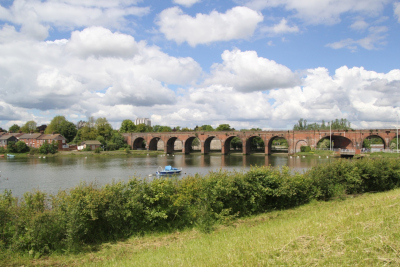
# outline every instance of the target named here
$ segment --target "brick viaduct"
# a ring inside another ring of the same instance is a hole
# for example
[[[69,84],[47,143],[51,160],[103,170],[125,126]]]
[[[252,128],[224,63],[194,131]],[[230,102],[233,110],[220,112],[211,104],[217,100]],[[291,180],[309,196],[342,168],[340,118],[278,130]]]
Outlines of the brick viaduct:
[[[183,145],[182,152],[186,154],[191,152],[192,143],[195,138],[200,139],[201,149],[201,153],[209,153],[212,139],[221,141],[221,154],[227,154],[230,152],[230,146],[231,140],[235,137],[240,138],[243,144],[242,153],[247,154],[251,153],[250,145],[253,138],[259,137],[264,141],[265,147],[265,154],[271,154],[272,141],[277,138],[283,138],[287,140],[288,144],[288,153],[292,154],[300,151],[300,146],[309,146],[313,148],[323,139],[330,139],[330,134],[333,142],[333,148],[361,150],[363,142],[366,138],[378,137],[382,139],[385,149],[389,147],[390,142],[396,137],[396,129],[379,129],[373,130],[366,129],[362,130],[332,130],[332,133],[328,130],[296,131],[291,130],[281,131],[225,131],[221,132],[215,131],[171,132],[157,133],[159,132],[137,133],[124,133],[123,136],[133,150],[142,149],[143,140],[145,141],[147,150],[157,150],[157,145],[158,141],[162,140],[164,144],[164,153],[174,153],[174,141],[181,141]]]

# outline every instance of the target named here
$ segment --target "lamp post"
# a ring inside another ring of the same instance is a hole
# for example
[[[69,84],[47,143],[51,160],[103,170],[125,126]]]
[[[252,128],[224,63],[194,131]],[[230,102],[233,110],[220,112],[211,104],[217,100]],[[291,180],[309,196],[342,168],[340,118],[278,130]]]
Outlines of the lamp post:
[[[332,140],[331,126],[332,122],[328,123],[330,124],[330,152],[332,149],[332,141],[331,138]]]

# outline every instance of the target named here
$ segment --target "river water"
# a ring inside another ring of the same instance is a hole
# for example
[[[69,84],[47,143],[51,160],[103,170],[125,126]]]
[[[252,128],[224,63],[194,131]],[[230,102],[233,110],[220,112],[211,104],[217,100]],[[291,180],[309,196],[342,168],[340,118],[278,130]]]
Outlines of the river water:
[[[221,169],[232,170],[247,170],[252,166],[259,166],[270,165],[276,167],[288,166],[294,171],[301,172],[313,166],[326,163],[335,159],[323,157],[288,157],[287,154],[266,156],[262,155],[208,155],[192,154],[190,155],[151,155],[135,156],[131,155],[115,157],[97,157],[93,156],[83,157],[71,157],[65,156],[41,158],[16,158],[12,159],[0,158],[0,195],[6,189],[12,190],[13,195],[20,197],[23,193],[37,189],[53,195],[59,190],[71,188],[76,186],[81,182],[94,182],[102,185],[116,181],[127,181],[135,176],[154,180],[157,167],[169,165],[183,169],[181,177],[198,173],[203,174]]]

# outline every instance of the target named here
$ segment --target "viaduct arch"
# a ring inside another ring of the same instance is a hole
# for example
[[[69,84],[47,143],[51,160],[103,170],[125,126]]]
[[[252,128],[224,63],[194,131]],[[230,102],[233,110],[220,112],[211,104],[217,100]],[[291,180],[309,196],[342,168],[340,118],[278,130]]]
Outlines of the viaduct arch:
[[[192,152],[192,143],[195,138],[200,139],[201,153],[210,153],[211,149],[211,142],[213,139],[220,140],[221,144],[221,154],[227,154],[231,152],[231,148],[230,144],[234,137],[238,137],[242,142],[242,154],[251,154],[251,140],[257,137],[261,138],[265,145],[264,154],[271,154],[272,141],[277,138],[282,138],[286,140],[288,144],[288,154],[299,152],[301,146],[309,146],[313,148],[317,147],[318,142],[324,139],[332,140],[333,148],[340,149],[350,149],[361,150],[364,140],[370,138],[381,138],[385,149],[389,147],[392,140],[396,138],[396,129],[377,129],[375,130],[365,129],[363,130],[352,130],[344,131],[336,130],[331,132],[326,130],[316,131],[295,131],[291,130],[283,131],[231,131],[219,132],[215,131],[209,132],[177,132],[155,133],[126,133],[122,134],[127,142],[133,150],[143,149],[152,150],[157,150],[157,145],[160,140],[164,145],[163,149],[165,153],[173,153],[175,141],[182,141],[182,153],[186,154]]]

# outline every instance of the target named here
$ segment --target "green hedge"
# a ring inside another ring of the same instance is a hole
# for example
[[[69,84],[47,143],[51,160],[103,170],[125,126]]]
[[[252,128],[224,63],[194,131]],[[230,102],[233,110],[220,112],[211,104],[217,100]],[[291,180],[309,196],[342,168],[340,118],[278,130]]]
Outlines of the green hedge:
[[[116,182],[101,187],[94,184],[82,184],[69,190],[60,191],[55,195],[48,196],[44,193],[39,191],[28,192],[20,199],[13,197],[9,190],[0,195],[0,250],[28,252],[32,255],[38,256],[56,251],[80,251],[84,245],[110,241],[150,232],[171,231],[191,227],[196,227],[203,231],[211,231],[216,223],[225,223],[233,218],[251,215],[277,209],[283,209],[304,204],[313,199],[320,200],[327,200],[351,194],[389,190],[400,186],[400,161],[386,159],[366,160],[338,160],[328,164],[316,166],[303,174],[293,173],[286,167],[279,169],[268,167],[255,167],[246,172],[229,172],[225,171],[211,172],[205,176],[192,176],[181,178],[161,178],[148,181],[135,178],[127,182]]]
[[[311,151],[311,147],[309,146],[301,146],[300,149],[301,152],[310,152]]]

